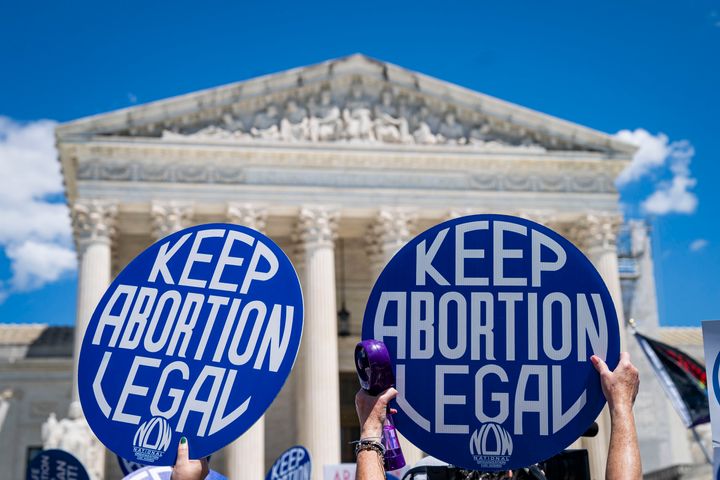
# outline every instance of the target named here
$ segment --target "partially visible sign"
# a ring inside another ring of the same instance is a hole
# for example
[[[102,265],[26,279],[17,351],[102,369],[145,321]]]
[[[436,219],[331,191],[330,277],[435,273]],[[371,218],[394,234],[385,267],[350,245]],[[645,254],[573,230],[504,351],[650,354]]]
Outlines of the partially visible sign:
[[[548,228],[524,219],[500,215],[474,215],[444,222],[420,234],[401,249],[386,266],[372,290],[365,313],[361,338],[381,340],[386,344],[395,365],[398,414],[393,417],[399,431],[423,451],[453,465],[472,470],[498,471],[528,466],[557,454],[581,436],[598,415],[605,403],[598,375],[589,359],[596,353],[614,369],[619,359],[619,330],[615,307],[608,290],[594,266],[572,243]]]
[[[714,320],[710,321],[703,321],[702,326],[705,360],[708,396],[713,444],[720,444],[720,320]]]
[[[84,413],[93,431],[106,446],[125,459],[151,465],[173,465],[180,437],[188,437],[191,458],[206,457],[239,437],[264,413],[281,389],[293,366],[299,346],[303,327],[303,303],[298,277],[289,259],[279,247],[263,234],[243,226],[224,224],[209,224],[192,227],[165,237],[138,255],[117,277],[101,299],[87,327],[79,359],[79,391]]]
[[[135,462],[127,460],[123,458],[118,455],[116,455],[120,468],[124,475],[128,475],[133,472],[145,467],[145,465]]]
[[[124,477],[123,480],[171,480],[172,467],[168,466],[148,466],[135,471]],[[228,480],[227,478],[215,471],[210,470],[208,476],[204,478],[207,480]]]
[[[57,449],[53,449],[40,452],[28,463],[26,480],[89,480],[89,475],[80,461],[71,454],[65,451]]]
[[[281,454],[271,467],[266,477],[266,480],[310,480],[311,476],[311,461],[309,453],[303,446],[293,446]]]
[[[355,480],[356,464],[354,463],[341,463],[343,464],[325,465],[323,467],[323,480]]]
[[[713,479],[716,480],[720,480],[720,447],[714,447],[713,450]]]

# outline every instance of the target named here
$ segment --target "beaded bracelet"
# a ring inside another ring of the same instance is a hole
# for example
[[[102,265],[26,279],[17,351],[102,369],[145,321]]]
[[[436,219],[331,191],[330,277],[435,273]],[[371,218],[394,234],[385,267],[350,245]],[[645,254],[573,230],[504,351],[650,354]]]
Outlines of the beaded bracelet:
[[[374,440],[366,439],[361,439],[354,443],[356,443],[355,453],[356,457],[361,451],[365,451],[370,450],[375,451],[381,458],[384,457],[385,449],[384,445],[378,441]]]

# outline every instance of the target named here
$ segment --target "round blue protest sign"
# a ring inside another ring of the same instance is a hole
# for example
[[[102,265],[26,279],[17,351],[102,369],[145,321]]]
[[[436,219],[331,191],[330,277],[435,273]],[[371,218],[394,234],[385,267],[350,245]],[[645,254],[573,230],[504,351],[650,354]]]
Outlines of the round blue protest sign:
[[[207,224],[186,229],[163,238],[138,255],[116,278],[101,299],[87,327],[79,360],[79,392],[85,417],[96,435],[111,450],[125,459],[149,465],[173,465],[181,436],[188,439],[191,459],[205,457],[227,445],[251,427],[264,413],[281,389],[293,366],[301,340],[303,321],[303,301],[298,277],[289,259],[277,245],[261,233],[242,226],[225,224]]]
[[[123,478],[123,480],[171,480],[172,467],[168,466],[147,466],[133,472]],[[215,471],[210,470],[205,480],[227,480],[227,478]]]
[[[395,424],[399,431],[422,450],[452,465],[473,470],[497,471],[528,466],[557,454],[582,435],[599,414],[605,403],[598,376],[589,358],[594,353],[605,359],[612,370],[619,360],[619,325],[613,301],[597,270],[575,246],[552,230],[530,221],[503,215],[474,215],[447,221],[420,234],[401,249],[386,266],[372,290],[365,313],[362,337],[384,341],[394,362],[397,388]]]
[[[71,454],[65,451],[57,449],[53,449],[40,452],[28,463],[26,480],[65,480],[69,479],[82,480],[89,480],[89,476],[86,470],[80,461]]]
[[[311,461],[309,453],[303,446],[293,446],[281,454],[271,467],[266,476],[266,480],[310,480],[311,476]]]

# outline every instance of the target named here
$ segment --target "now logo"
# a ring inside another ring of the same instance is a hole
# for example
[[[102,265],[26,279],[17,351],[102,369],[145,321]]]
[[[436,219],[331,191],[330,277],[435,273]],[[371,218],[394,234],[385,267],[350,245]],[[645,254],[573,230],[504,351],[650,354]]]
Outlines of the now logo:
[[[513,447],[513,442],[510,433],[497,423],[485,423],[471,435],[469,446],[472,455],[493,456],[508,456],[512,455]]]
[[[141,424],[137,430],[133,440],[133,445],[138,448],[166,452],[170,445],[172,437],[172,429],[167,420],[161,417],[154,417],[149,420]]]

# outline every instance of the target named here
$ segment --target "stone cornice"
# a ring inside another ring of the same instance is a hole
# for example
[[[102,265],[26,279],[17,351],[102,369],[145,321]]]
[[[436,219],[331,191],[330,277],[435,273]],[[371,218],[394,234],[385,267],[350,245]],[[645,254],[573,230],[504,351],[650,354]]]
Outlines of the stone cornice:
[[[443,172],[432,172],[425,162],[401,159],[383,164],[372,159],[361,159],[357,162],[348,161],[349,167],[337,170],[315,158],[306,163],[287,159],[268,166],[253,164],[246,166],[230,165],[221,161],[194,164],[186,162],[154,162],[150,159],[133,161],[90,161],[80,163],[76,180],[82,182],[128,182],[139,183],[245,185],[268,186],[350,188],[390,188],[447,190],[530,192],[559,192],[615,194],[614,175],[607,173],[594,164],[520,162],[506,163],[489,161],[467,165],[454,171],[447,165]],[[383,175],[377,175],[378,168],[383,170]]]

